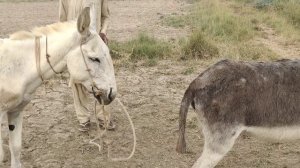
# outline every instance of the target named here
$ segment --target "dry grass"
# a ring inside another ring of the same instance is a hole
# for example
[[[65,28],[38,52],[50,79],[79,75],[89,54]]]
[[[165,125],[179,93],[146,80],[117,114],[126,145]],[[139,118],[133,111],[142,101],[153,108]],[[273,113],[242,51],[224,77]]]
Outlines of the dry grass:
[[[217,47],[209,40],[202,34],[200,31],[192,33],[187,42],[182,46],[183,54],[182,58],[185,59],[193,58],[200,59],[206,59],[216,57],[219,55],[219,51]]]
[[[260,24],[265,24],[275,29],[277,33],[284,36],[292,42],[295,41],[300,41],[300,1],[298,0],[234,0],[239,3],[235,4],[235,6],[246,8],[249,10],[251,10],[252,14]]]
[[[246,43],[238,46],[238,51],[239,55],[242,60],[275,60],[279,58],[278,55],[268,48],[261,44],[255,44],[249,43],[251,44]]]
[[[279,58],[277,54],[269,48],[263,44],[255,42],[255,39],[264,38],[264,33],[262,29],[262,25],[272,28],[280,36],[286,37],[286,43],[293,43],[300,40],[299,18],[300,16],[300,1],[294,0],[289,0],[285,1],[281,0],[229,0],[225,1],[213,0],[202,0],[194,2],[194,3],[189,14],[185,16],[173,16],[167,17],[163,22],[165,25],[179,28],[189,26],[193,31],[188,39],[184,40],[187,42],[181,44],[182,48],[183,58],[213,58],[213,57],[248,60],[273,60]]]
[[[145,33],[140,33],[137,37],[132,39],[129,41],[120,43],[120,42],[110,42],[109,46],[112,52],[112,57],[115,59],[121,59],[124,61],[129,61],[127,60],[136,61],[142,60],[146,61],[145,65],[149,66],[153,66],[157,64],[157,60],[160,59],[164,59],[168,58],[171,54],[172,52],[172,48],[170,43],[163,41],[157,39]]]

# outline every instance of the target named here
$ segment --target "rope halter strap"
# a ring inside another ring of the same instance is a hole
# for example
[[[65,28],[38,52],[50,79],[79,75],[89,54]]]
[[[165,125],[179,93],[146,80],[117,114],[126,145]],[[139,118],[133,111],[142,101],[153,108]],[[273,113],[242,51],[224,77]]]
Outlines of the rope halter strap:
[[[44,79],[42,75],[40,64],[41,53],[40,38],[41,38],[40,36],[36,36],[35,39],[35,52],[36,62],[36,66],[38,73],[38,74],[43,82],[44,82]]]
[[[35,39],[35,52],[36,62],[36,66],[38,73],[38,74],[40,77],[43,83],[45,80],[42,74],[41,67],[41,43],[40,45],[41,38],[40,36],[36,36]],[[50,57],[51,57],[48,52],[48,39],[46,35],[46,42],[45,46],[46,54],[46,58],[47,62],[52,70],[55,74],[62,74],[62,72],[57,72],[53,67],[50,61]]]

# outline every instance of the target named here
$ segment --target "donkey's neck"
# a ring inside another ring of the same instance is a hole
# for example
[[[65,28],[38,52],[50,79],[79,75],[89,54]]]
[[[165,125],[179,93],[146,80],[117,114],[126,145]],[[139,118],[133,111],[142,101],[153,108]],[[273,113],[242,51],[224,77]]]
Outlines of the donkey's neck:
[[[41,73],[43,74],[39,74],[45,79],[48,79],[52,77],[55,73],[56,72],[62,72],[65,70],[67,63],[67,59],[66,57],[69,52],[80,45],[80,37],[78,33],[74,30],[69,32],[56,34],[51,36],[43,37],[40,39],[41,45],[41,55],[40,59]],[[48,61],[46,55],[49,55]],[[46,42],[47,39],[47,44]]]
[[[30,86],[28,89],[29,92],[33,92],[36,88],[42,84],[43,80],[47,80],[54,76],[56,72],[62,72],[66,69],[67,65],[67,59],[66,57],[70,51],[80,45],[80,36],[76,29],[74,24],[74,28],[64,31],[55,33],[45,36],[41,36],[40,40],[40,64],[40,70],[35,66],[39,63],[36,62],[37,58],[35,54],[35,61],[33,65],[35,69],[31,77],[32,77],[30,81],[28,81]],[[50,56],[48,60],[46,54]]]
[[[0,82],[0,90],[8,90],[20,94],[32,94],[42,83],[41,77],[46,80],[50,78],[55,74],[47,62],[46,55],[46,36],[48,41],[47,49],[50,56],[49,60],[56,72],[61,72],[67,67],[67,61],[66,57],[68,53],[80,45],[81,35],[77,31],[75,22],[71,23],[61,23],[62,27],[60,28],[55,27],[55,25],[49,28],[40,29],[36,32],[32,33],[20,33],[15,35],[16,39],[4,39],[0,40],[0,81],[6,81],[4,82]],[[40,59],[41,74],[38,73],[35,49],[35,36],[41,36],[40,41],[41,50]]]

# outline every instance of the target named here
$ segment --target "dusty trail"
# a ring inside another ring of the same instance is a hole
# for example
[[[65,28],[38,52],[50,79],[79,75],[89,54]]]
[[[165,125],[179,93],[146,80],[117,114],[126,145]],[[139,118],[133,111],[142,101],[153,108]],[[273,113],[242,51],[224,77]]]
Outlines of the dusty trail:
[[[285,58],[300,58],[300,46],[299,42],[295,42],[291,44],[290,42],[289,42],[283,37],[277,34],[276,33],[273,29],[264,25],[261,25],[260,28],[263,33],[263,37],[255,39],[257,40],[257,42],[261,43],[279,55],[280,57]]]

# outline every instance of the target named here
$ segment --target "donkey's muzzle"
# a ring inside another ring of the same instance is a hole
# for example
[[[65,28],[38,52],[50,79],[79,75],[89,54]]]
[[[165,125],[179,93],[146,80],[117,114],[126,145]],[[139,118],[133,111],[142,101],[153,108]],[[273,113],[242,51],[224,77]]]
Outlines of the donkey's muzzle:
[[[111,87],[108,93],[106,93],[101,91],[95,92],[94,90],[94,96],[98,101],[101,104],[107,105],[109,104],[115,99],[116,95],[113,91],[113,90]]]

